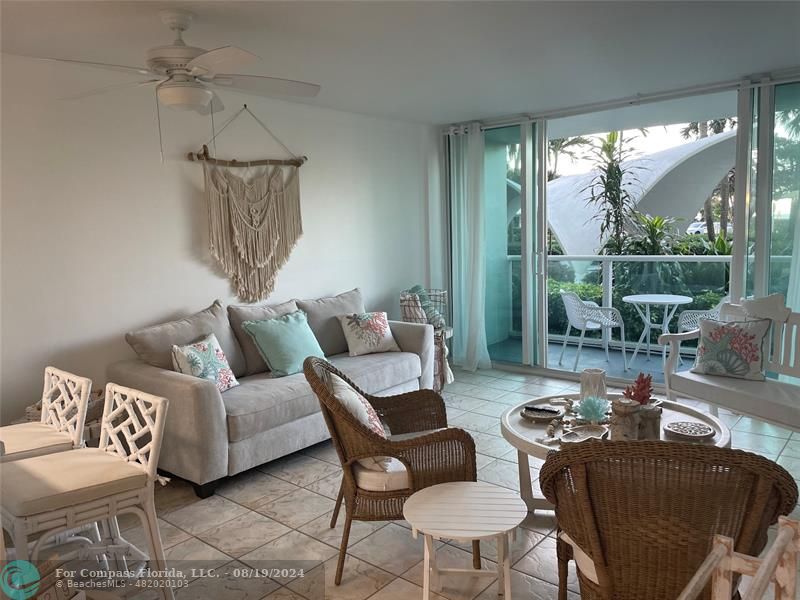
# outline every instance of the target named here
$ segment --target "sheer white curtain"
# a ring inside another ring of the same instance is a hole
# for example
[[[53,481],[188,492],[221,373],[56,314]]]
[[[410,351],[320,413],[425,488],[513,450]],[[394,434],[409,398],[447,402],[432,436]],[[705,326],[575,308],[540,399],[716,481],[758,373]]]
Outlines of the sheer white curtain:
[[[449,135],[450,185],[452,257],[452,301],[454,326],[453,359],[456,364],[467,370],[492,367],[487,345],[485,321],[485,287],[486,283],[484,189],[484,139],[479,124],[474,123],[462,128],[451,128]]]

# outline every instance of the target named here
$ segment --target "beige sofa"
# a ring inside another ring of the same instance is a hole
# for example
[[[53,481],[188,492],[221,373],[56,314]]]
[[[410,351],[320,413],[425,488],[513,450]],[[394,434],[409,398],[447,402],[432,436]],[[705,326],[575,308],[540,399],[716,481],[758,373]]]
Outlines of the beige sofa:
[[[390,327],[401,351],[352,357],[347,354],[347,344],[335,315],[365,311],[360,291],[356,289],[335,297],[285,303],[271,306],[228,306],[226,310],[219,301],[203,311],[179,320],[143,329],[125,336],[139,358],[111,364],[106,372],[110,381],[168,398],[170,405],[159,463],[159,469],[192,482],[198,496],[210,496],[219,480],[315,444],[330,437],[318,403],[302,373],[273,379],[252,341],[241,328],[242,321],[276,316],[300,309],[305,310],[310,325],[328,359],[369,394],[390,395],[433,386],[433,330],[431,326],[391,321]],[[172,345],[189,343],[211,332],[215,334],[240,385],[220,394],[214,382],[172,371],[170,352]]]

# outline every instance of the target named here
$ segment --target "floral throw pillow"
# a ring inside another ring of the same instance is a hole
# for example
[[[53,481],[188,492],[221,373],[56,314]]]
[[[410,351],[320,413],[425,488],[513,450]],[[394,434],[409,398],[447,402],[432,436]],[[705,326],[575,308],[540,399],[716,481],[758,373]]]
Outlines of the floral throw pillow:
[[[196,342],[182,346],[172,345],[172,358],[174,369],[181,373],[209,380],[214,382],[221,393],[239,384],[232,371],[215,335],[213,333]]]
[[[330,372],[327,376],[327,385],[331,392],[342,405],[357,421],[382,438],[386,439],[387,435],[384,427],[377,413],[367,399],[340,377]],[[385,457],[369,457],[358,460],[361,465],[368,469],[378,471],[387,471],[389,458]]]
[[[692,372],[696,373],[762,381],[765,379],[764,370],[764,342],[771,323],[767,318],[758,320],[737,322],[723,322],[712,320],[701,320],[699,324],[700,334],[696,360]]]
[[[399,351],[400,350],[391,332],[386,312],[373,312],[369,313],[355,313],[338,316],[348,345],[349,356],[357,356],[366,354]]]

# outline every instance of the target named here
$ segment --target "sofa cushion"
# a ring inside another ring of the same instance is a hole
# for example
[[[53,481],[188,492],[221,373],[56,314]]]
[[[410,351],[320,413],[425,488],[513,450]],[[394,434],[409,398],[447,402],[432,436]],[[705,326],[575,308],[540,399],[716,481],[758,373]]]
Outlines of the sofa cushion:
[[[180,346],[195,342],[211,333],[214,333],[228,361],[234,375],[238,377],[244,375],[246,368],[245,358],[232,330],[225,309],[218,299],[210,307],[181,319],[160,324],[127,333],[125,338],[141,360],[153,366],[169,370],[173,369],[171,352],[173,344]]]
[[[240,385],[221,394],[227,417],[229,442],[237,442],[268,430],[318,412],[320,408],[318,401],[302,373],[277,378],[265,373],[239,379]],[[415,354],[398,352],[351,357],[345,354],[328,359],[367,394],[379,394],[383,391],[417,379],[421,372],[419,357]]]
[[[300,373],[303,368],[303,361],[309,357],[323,358],[324,354],[317,340],[309,326],[305,313],[300,310],[276,318],[257,321],[246,321],[242,324],[245,330],[251,337],[273,375],[279,377]]]
[[[221,395],[227,416],[229,442],[240,441],[267,430],[318,412],[320,408],[319,403],[301,372],[287,377],[274,378],[269,374],[260,374],[241,379],[239,387],[233,388]]]
[[[345,354],[329,357],[330,362],[349,377],[357,386],[367,393],[374,394],[379,392],[419,378],[421,374],[421,363],[418,355],[404,352],[390,352],[379,354],[372,354],[353,357]]]
[[[0,488],[3,500],[3,507],[16,516],[26,516],[79,504],[122,492],[143,488],[147,483],[147,476],[144,470],[127,462],[118,456],[95,448],[83,448],[4,464]]]
[[[294,299],[280,304],[268,305],[229,305],[227,308],[230,324],[241,347],[246,364],[246,376],[267,372],[269,369],[251,337],[244,329],[242,325],[243,321],[256,321],[270,319],[294,312],[299,310]]]
[[[352,290],[333,297],[328,297],[310,300],[297,300],[297,306],[307,314],[309,324],[326,356],[340,354],[348,351],[347,342],[337,316],[351,313],[366,313],[360,289],[356,288]]]

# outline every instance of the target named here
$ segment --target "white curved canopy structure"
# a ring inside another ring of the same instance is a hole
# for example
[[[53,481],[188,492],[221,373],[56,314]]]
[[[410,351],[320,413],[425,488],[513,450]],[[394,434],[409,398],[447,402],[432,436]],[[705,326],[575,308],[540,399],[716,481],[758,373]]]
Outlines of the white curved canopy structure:
[[[689,223],[724,175],[735,163],[736,131],[728,131],[628,161],[627,165],[634,168],[638,182],[630,188],[640,212],[682,219],[684,223]],[[597,207],[587,201],[590,196],[589,187],[595,174],[589,173],[562,177],[548,183],[547,192],[549,225],[567,255],[595,255],[601,245]]]

